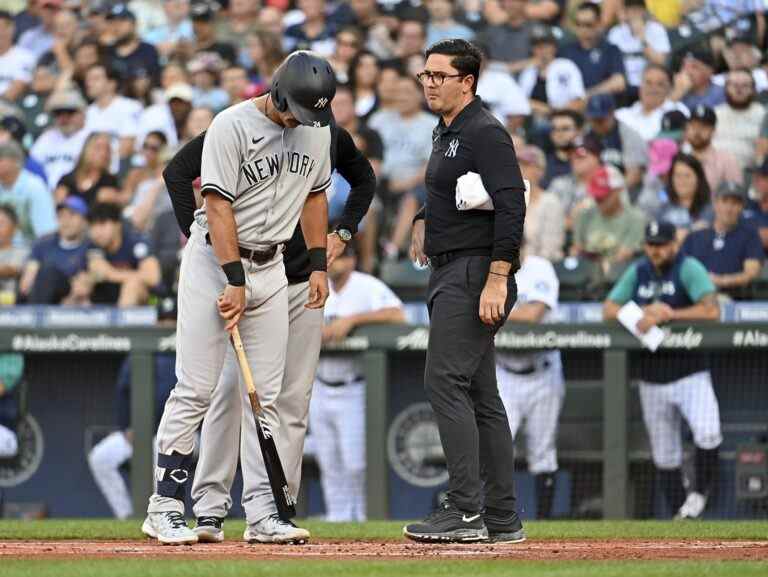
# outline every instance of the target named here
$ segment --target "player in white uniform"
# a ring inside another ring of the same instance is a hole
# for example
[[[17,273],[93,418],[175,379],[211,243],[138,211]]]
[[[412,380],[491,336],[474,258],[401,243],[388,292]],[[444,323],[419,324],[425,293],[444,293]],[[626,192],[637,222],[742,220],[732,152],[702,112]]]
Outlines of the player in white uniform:
[[[528,470],[536,478],[537,518],[551,517],[555,486],[555,474],[558,468],[556,445],[557,424],[565,393],[563,372],[560,351],[555,350],[546,352],[516,353],[496,351],[496,368],[499,391],[509,420],[512,436],[516,437],[521,425],[525,428]],[[552,264],[546,259],[536,256],[527,256],[515,277],[518,289],[517,303],[508,317],[509,321],[523,323],[539,323],[548,319],[557,310],[559,283]]]
[[[321,356],[317,370],[310,407],[309,425],[321,474],[321,481],[326,509],[326,521],[366,521],[365,477],[366,473],[365,394],[366,385],[354,355],[333,355]],[[375,323],[404,323],[405,317],[402,303],[389,287],[375,277],[355,271],[356,260],[350,243],[342,255],[329,266],[330,292],[325,308],[325,325],[323,331],[323,343],[342,340],[357,326]]]
[[[274,73],[272,93],[230,107],[216,117],[205,135],[201,169],[203,208],[198,211],[182,259],[178,293],[177,384],[169,398],[158,429],[157,490],[150,499],[147,516],[141,531],[165,544],[196,543],[199,537],[185,523],[183,498],[190,471],[194,434],[208,411],[230,347],[227,332],[238,326],[265,417],[272,431],[280,427],[275,405],[283,377],[288,335],[288,301],[282,251],[300,220],[313,267],[309,280],[308,308],[321,308],[327,296],[326,259],[327,209],[325,190],[330,183],[330,103],[335,91],[335,76],[327,61],[303,50],[290,55]],[[308,540],[310,533],[279,517],[268,479],[264,476],[244,480],[243,498],[248,522],[245,537],[248,541],[288,542]],[[248,440],[254,460],[262,459],[257,440],[254,435]]]

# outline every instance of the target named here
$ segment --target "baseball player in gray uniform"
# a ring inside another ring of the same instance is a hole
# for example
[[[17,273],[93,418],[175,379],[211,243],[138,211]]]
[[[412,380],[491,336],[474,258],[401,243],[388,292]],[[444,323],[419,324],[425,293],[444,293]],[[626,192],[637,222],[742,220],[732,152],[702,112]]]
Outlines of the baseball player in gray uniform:
[[[538,518],[550,518],[555,488],[555,473],[558,468],[556,445],[557,424],[565,392],[561,355],[558,350],[527,353],[496,352],[496,369],[499,392],[507,414],[513,439],[524,423],[526,439],[526,453],[528,469],[535,479]],[[559,284],[554,268],[549,261],[538,256],[528,255],[515,277],[518,288],[518,301],[508,317],[511,322],[538,323],[546,320],[557,311]]]
[[[272,428],[280,426],[274,406],[282,382],[288,334],[288,300],[282,250],[291,237],[300,218],[312,265],[307,308],[322,308],[328,293],[326,262],[327,204],[324,192],[330,181],[330,103],[335,92],[335,77],[327,61],[309,52],[299,51],[289,55],[274,74],[272,93],[232,106],[217,115],[206,134],[202,156],[201,187],[204,203],[196,216],[182,259],[179,282],[176,373],[178,382],[166,404],[157,435],[158,450],[156,474],[157,490],[151,497],[142,532],[166,544],[195,543],[199,537],[184,522],[184,491],[189,472],[194,435],[206,413],[224,365],[228,344],[228,332],[238,325],[265,415]],[[243,490],[256,505],[251,509],[268,512],[259,520],[248,515],[249,533],[263,541],[308,539],[309,533],[278,517],[269,484],[265,479],[251,479]],[[247,439],[249,458],[261,459],[255,435]]]

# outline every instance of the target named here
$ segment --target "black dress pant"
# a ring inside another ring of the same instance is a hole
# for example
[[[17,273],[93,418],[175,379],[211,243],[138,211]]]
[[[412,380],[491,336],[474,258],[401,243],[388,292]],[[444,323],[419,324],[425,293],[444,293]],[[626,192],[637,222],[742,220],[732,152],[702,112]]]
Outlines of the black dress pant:
[[[425,391],[436,416],[449,474],[449,498],[456,507],[469,512],[478,512],[485,506],[504,511],[515,511],[515,496],[513,480],[514,450],[507,417],[497,389],[494,338],[503,321],[494,326],[485,325],[479,318],[479,299],[489,271],[491,258],[483,256],[465,256],[450,262],[432,272],[428,290],[428,306],[430,317],[430,330],[425,372]],[[515,279],[511,274],[508,280],[508,292],[505,310],[505,320],[516,299]]]

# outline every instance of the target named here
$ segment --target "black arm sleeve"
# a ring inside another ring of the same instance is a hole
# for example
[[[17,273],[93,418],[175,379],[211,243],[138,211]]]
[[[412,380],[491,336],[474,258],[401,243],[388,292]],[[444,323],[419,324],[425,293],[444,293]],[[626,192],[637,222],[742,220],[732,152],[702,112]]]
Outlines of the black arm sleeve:
[[[513,273],[520,268],[519,256],[523,235],[523,227],[526,211],[524,194],[525,188],[511,138],[502,125],[497,125],[475,137],[475,163],[485,188],[492,199],[494,207],[494,241],[491,259],[511,262]]]
[[[362,219],[368,211],[374,195],[376,186],[376,178],[370,163],[356,146],[351,136],[344,128],[338,127],[336,163],[336,169],[341,176],[345,178],[350,185],[351,189],[345,205],[339,226],[355,234]]]
[[[200,176],[203,146],[205,131],[183,146],[172,158],[163,172],[163,176],[179,226],[185,236],[190,237],[190,228],[194,220],[194,213],[196,209],[193,187],[193,181]]]

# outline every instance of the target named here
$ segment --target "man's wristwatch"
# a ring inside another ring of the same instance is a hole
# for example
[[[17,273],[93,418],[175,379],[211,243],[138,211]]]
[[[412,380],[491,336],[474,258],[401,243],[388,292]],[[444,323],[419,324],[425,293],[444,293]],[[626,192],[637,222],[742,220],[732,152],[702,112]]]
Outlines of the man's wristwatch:
[[[342,228],[337,228],[334,232],[338,235],[341,240],[346,243],[350,241],[352,238],[352,233],[348,229]]]

